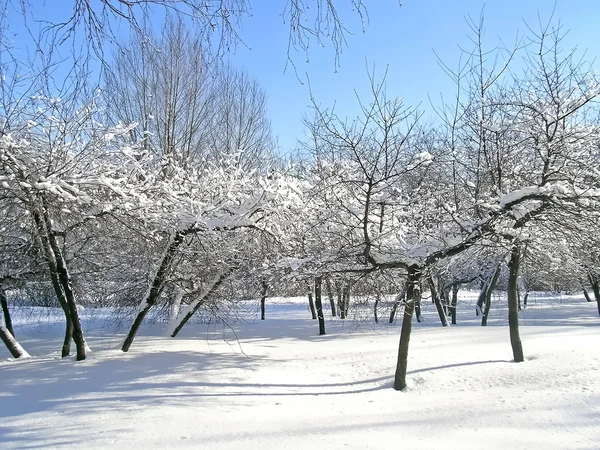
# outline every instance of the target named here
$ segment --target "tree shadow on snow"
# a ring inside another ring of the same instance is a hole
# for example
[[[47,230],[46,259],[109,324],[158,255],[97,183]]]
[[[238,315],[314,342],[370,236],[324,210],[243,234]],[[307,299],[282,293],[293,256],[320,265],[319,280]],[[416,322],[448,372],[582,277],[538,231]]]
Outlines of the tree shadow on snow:
[[[125,355],[119,351],[111,350],[103,352],[96,352],[85,361],[75,362],[70,358],[62,360],[54,358],[33,358],[20,361],[14,361],[0,365],[3,382],[3,391],[10,393],[0,403],[0,418],[16,416],[49,410],[56,406],[65,405],[73,401],[73,397],[84,395],[91,401],[97,400],[94,394],[147,389],[154,384],[142,382],[148,379],[171,375],[182,375],[191,380],[204,378],[213,370],[233,369],[252,370],[257,359],[235,354],[213,354],[205,352],[183,351],[166,351]],[[176,381],[165,383],[162,387],[173,386]]]
[[[510,363],[513,361],[507,360],[503,360],[497,359],[499,360],[474,361],[458,363],[455,363],[437,366],[427,367],[419,369],[408,371],[407,374],[413,374],[440,370],[458,367],[470,366],[486,364],[503,363]]]

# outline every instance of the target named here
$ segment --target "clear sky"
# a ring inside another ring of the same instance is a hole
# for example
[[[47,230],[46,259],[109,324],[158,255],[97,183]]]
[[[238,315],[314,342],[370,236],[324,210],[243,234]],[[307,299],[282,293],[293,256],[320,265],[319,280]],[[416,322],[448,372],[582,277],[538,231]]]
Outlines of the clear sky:
[[[399,8],[397,0],[365,0],[370,17],[362,34],[359,18],[346,9],[342,11],[345,22],[355,33],[348,38],[349,47],[344,49],[337,71],[334,62],[334,52],[329,42],[323,50],[315,44],[310,50],[308,63],[303,54],[292,54],[300,74],[309,76],[314,97],[322,106],[332,106],[335,102],[338,116],[356,115],[355,88],[362,97],[368,98],[368,79],[365,61],[371,66],[375,64],[377,74],[382,75],[388,65],[387,88],[389,97],[402,97],[407,105],[421,104],[427,115],[432,114],[427,95],[438,101],[441,92],[452,96],[452,84],[439,67],[433,50],[450,66],[457,66],[460,52],[459,45],[470,49],[465,18],[468,14],[477,20],[483,8],[488,49],[497,46],[500,37],[508,45],[514,43],[517,33],[521,35],[527,32],[525,22],[535,28],[538,23],[538,13],[544,22],[550,17],[555,5],[553,0],[402,0],[403,6]],[[284,73],[287,55],[287,29],[280,16],[283,2],[268,0],[254,0],[254,17],[246,21],[242,34],[250,50],[241,46],[230,56],[235,65],[243,67],[257,78],[269,95],[269,111],[274,132],[283,151],[289,151],[304,134],[302,118],[309,111],[310,99],[308,86],[299,82],[291,67]],[[589,60],[600,56],[600,0],[557,0],[554,19],[560,19],[569,34],[563,43],[569,48],[576,46],[582,51],[586,50]],[[335,4],[351,3],[343,0]]]
[[[351,117],[357,113],[355,91],[363,98],[368,99],[367,64],[376,68],[376,76],[381,77],[388,66],[387,89],[390,98],[402,97],[406,105],[421,105],[426,117],[432,116],[428,94],[438,103],[440,94],[452,96],[452,83],[439,67],[434,51],[450,66],[457,66],[460,49],[472,47],[467,38],[469,30],[464,18],[469,14],[476,20],[484,10],[487,47],[491,49],[498,44],[501,37],[507,45],[513,44],[518,32],[522,35],[527,32],[526,22],[535,28],[538,23],[538,14],[546,22],[555,7],[554,19],[561,21],[565,29],[570,31],[564,43],[567,48],[577,46],[582,51],[587,50],[588,59],[600,58],[600,0],[556,0],[550,0],[403,0],[400,8],[397,0],[363,0],[368,10],[369,19],[363,34],[359,17],[350,10],[351,0],[335,0],[344,23],[355,34],[348,36],[348,47],[344,48],[337,69],[331,42],[325,41],[325,49],[313,42],[307,59],[303,53],[291,53],[301,78],[309,77],[314,97],[325,108],[335,104],[338,115]],[[228,55],[232,63],[256,77],[267,93],[270,119],[282,151],[289,152],[304,135],[303,117],[310,112],[310,96],[307,83],[301,84],[292,67],[286,70],[288,29],[281,16],[287,0],[252,0],[253,17],[245,19],[241,34],[248,48],[241,44]],[[29,0],[34,15],[52,21],[67,17],[72,10],[72,0]],[[18,46],[28,35],[16,21],[11,25]],[[13,14],[19,15],[20,10],[12,10]],[[305,4],[312,4],[314,0],[306,0]]]

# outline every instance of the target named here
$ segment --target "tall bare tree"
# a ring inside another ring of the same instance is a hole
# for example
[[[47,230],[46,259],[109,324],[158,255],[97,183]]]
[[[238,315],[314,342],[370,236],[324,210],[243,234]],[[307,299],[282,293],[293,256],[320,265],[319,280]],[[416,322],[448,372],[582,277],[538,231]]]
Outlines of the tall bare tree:
[[[131,129],[128,141],[165,158],[165,164],[172,158],[183,164],[204,164],[208,158],[214,162],[225,157],[235,158],[241,166],[260,166],[261,159],[269,155],[274,147],[266,107],[266,95],[255,79],[243,72],[226,65],[211,55],[200,34],[190,31],[181,18],[169,18],[159,36],[152,36],[150,31],[134,34],[129,43],[120,47],[114,54],[114,61],[108,69],[104,89],[110,123],[138,123],[137,127]]]

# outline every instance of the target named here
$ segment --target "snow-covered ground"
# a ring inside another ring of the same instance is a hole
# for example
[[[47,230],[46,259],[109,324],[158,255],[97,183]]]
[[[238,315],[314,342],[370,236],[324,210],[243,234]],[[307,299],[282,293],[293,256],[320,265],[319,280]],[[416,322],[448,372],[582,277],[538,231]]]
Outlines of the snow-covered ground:
[[[116,350],[122,338],[99,314],[88,313],[85,325],[93,352],[86,361],[59,360],[62,328],[48,316],[29,326],[17,317],[16,335],[33,358],[14,361],[4,347],[0,349],[0,448],[191,448],[264,449],[311,448],[408,449],[423,448],[600,449],[600,322],[595,303],[586,303],[583,297],[531,295],[528,308],[522,313],[522,338],[527,361],[513,364],[502,298],[493,307],[489,327],[480,327],[474,313],[474,296],[466,294],[461,297],[459,325],[442,329],[431,304],[424,301],[424,323],[414,325],[409,362],[409,388],[401,393],[391,389],[400,325],[374,324],[368,319],[346,322],[328,317],[326,336],[318,337],[317,323],[311,320],[303,300],[268,302],[266,322],[255,320],[257,312],[250,307],[246,320],[232,326],[189,324],[176,339],[161,337],[163,325],[146,326],[127,355]]]

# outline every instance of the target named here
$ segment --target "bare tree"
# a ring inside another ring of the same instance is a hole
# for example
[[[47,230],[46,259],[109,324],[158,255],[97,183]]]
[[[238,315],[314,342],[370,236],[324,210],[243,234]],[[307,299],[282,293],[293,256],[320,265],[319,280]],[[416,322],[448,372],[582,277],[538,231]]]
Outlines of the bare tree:
[[[219,157],[231,157],[235,158],[239,166],[246,169],[256,169],[263,168],[266,161],[273,159],[274,142],[272,137],[270,122],[267,117],[267,97],[257,80],[240,70],[235,69],[228,65],[215,68],[216,76],[214,91],[214,101],[211,105],[210,112],[212,119],[208,133],[207,151],[212,158]]]
[[[216,88],[214,80],[216,67],[209,62],[209,53],[200,37],[189,32],[181,18],[169,18],[165,24],[161,34],[155,37],[150,30],[133,34],[129,42],[115,51],[113,61],[106,73],[106,80],[103,91],[109,107],[107,111],[110,123],[138,123],[137,127],[131,129],[128,142],[141,145],[143,149],[162,156],[167,160],[171,158],[184,162],[194,159],[198,161],[205,151],[208,133],[210,129]]]
[[[150,31],[135,34],[127,45],[122,45],[114,54],[114,62],[107,68],[104,95],[109,106],[107,112],[110,124],[135,123],[139,125],[130,131],[129,142],[164,158],[166,165],[171,158],[184,165],[205,163],[207,159],[215,162],[224,158],[235,158],[240,166],[246,168],[264,167],[263,161],[270,156],[273,146],[270,123],[267,118],[265,93],[255,80],[243,72],[222,64],[218,58],[214,58],[199,34],[190,31],[181,18],[169,18],[159,36],[152,36]]]

